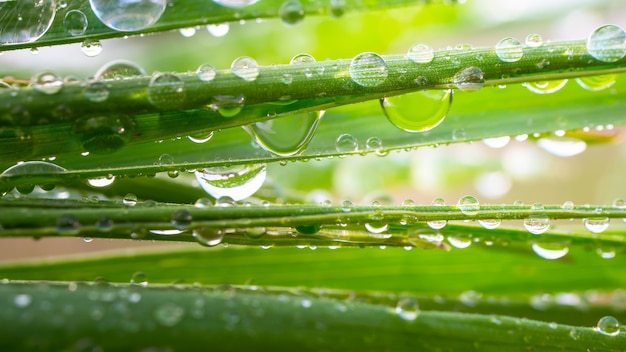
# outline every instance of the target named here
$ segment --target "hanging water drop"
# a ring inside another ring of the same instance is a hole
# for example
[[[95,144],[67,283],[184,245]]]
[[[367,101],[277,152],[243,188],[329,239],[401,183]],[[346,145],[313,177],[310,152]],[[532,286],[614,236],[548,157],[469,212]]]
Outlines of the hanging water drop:
[[[97,71],[94,76],[94,79],[124,79],[137,76],[144,76],[147,74],[143,68],[132,62],[127,60],[115,60],[105,64],[99,69]]]
[[[472,239],[469,237],[467,237],[459,235],[451,235],[447,237],[448,242],[453,246],[453,247],[461,249],[469,247],[472,243]]]
[[[595,217],[591,218],[587,218],[583,219],[583,223],[586,229],[589,231],[593,233],[601,233],[605,231],[609,226],[610,220],[608,217]]]
[[[301,2],[297,0],[288,0],[283,3],[278,12],[279,16],[284,23],[289,26],[296,25],[304,19],[305,14],[303,6]]]
[[[224,235],[223,231],[215,228],[207,227],[198,228],[193,230],[193,236],[200,245],[211,247],[216,246],[222,242]]]
[[[532,246],[533,251],[542,258],[552,260],[558,259],[564,257],[568,253],[569,249],[566,243],[556,242],[543,242],[539,243],[533,243]]]
[[[469,195],[459,198],[457,203],[457,207],[463,214],[467,215],[472,216],[477,214],[480,208],[479,202],[476,197]]]
[[[181,106],[186,96],[185,83],[179,76],[173,73],[162,73],[156,72],[152,77],[149,83],[147,91],[148,99],[152,105],[162,110],[174,109]]]
[[[603,316],[598,322],[595,329],[600,333],[607,336],[615,336],[619,335],[620,330],[620,326],[619,322],[615,317],[609,316]]]
[[[427,225],[431,228],[437,230],[441,229],[447,225],[447,220],[443,219],[445,220],[435,220],[427,221]],[[431,204],[435,206],[444,206],[446,205],[444,199],[440,198],[437,198],[433,200]]]
[[[245,56],[243,56],[234,60],[231,65],[231,72],[235,75],[249,82],[255,81],[259,74],[259,67],[257,62],[253,58]]]
[[[521,85],[529,90],[534,93],[541,94],[550,94],[555,92],[559,90],[565,86],[568,81],[566,78],[562,80],[543,81],[533,82],[526,82]]]
[[[503,137],[486,138],[482,140],[483,144],[491,148],[496,149],[502,148],[506,146],[510,141],[510,136],[501,136]]]
[[[138,31],[149,27],[158,21],[163,13],[167,5],[167,0],[136,0],[132,1],[122,0],[89,0],[90,5],[93,12],[104,25],[114,30],[123,32]]]
[[[206,27],[208,32],[215,37],[222,37],[226,35],[229,31],[229,24],[227,23],[223,23],[219,24],[211,24]]]
[[[432,129],[439,125],[445,118],[448,112],[452,102],[453,90],[424,90],[412,93],[382,98],[380,100],[383,111],[388,120],[397,127],[408,132],[424,132]]]
[[[388,78],[388,72],[385,60],[382,57],[375,53],[370,52],[366,52],[358,55],[352,59],[349,68],[349,74],[352,80],[359,85],[366,87],[376,87],[383,83]]]
[[[229,167],[216,167],[201,169],[195,172],[196,178],[203,190],[216,199],[227,196],[236,201],[244,199],[249,197],[259,190],[266,178],[266,168],[265,164],[254,164],[252,165],[237,165]]]
[[[94,57],[100,54],[103,50],[102,45],[100,41],[94,40],[85,40],[81,45],[81,52],[85,55],[89,57]]]
[[[599,61],[608,62],[615,62],[622,59],[626,56],[626,32],[620,27],[616,25],[604,25],[594,30],[587,39],[586,47],[588,53]]]
[[[524,220],[524,227],[531,233],[537,235],[541,234],[545,232],[549,229],[550,225],[550,220],[548,216],[544,214],[533,214]],[[542,211],[545,209],[541,203],[536,203],[532,205],[531,210],[536,211]]]
[[[414,321],[418,316],[420,311],[418,303],[415,299],[411,298],[401,298],[398,302],[395,308],[395,312],[398,316],[404,320],[410,321]]]
[[[541,46],[543,43],[542,37],[538,34],[534,33],[527,35],[525,42],[526,46],[535,48]]]
[[[183,28],[179,29],[179,33],[184,37],[192,37],[194,36],[196,32],[196,28],[194,27],[186,27],[188,28]]]
[[[0,44],[16,44],[32,42],[36,41],[46,33],[52,24],[56,11],[55,0],[21,0],[17,1],[0,1]]]
[[[188,135],[187,138],[191,141],[195,143],[200,144],[205,143],[212,139],[212,138],[214,134],[213,130],[205,133],[197,133],[192,135]]]
[[[210,106],[213,110],[217,112],[222,116],[227,118],[235,116],[240,113],[244,105],[245,97],[242,95],[218,95],[213,97],[213,101]]]
[[[500,226],[501,222],[501,220],[499,219],[480,219],[478,221],[480,225],[487,229],[494,229]]]
[[[587,145],[585,141],[576,138],[568,137],[546,137],[538,140],[537,145],[544,150],[553,155],[561,157],[568,157],[577,155],[582,153],[587,149]]]
[[[416,63],[427,63],[431,62],[434,58],[434,49],[427,44],[422,43],[418,43],[410,47],[407,53],[408,59]]]
[[[470,66],[463,69],[456,73],[453,78],[453,84],[459,89],[466,92],[471,92],[476,91],[483,87],[484,83],[484,76],[483,71],[479,68],[474,66]]]
[[[107,177],[101,177],[89,179],[87,181],[90,186],[95,187],[101,188],[102,187],[106,187],[110,185],[115,181],[115,177],[113,176],[109,176]]]
[[[215,77],[216,76],[216,72],[215,68],[211,65],[207,64],[204,64],[199,67],[196,71],[198,77],[201,81],[208,82],[212,81]]]
[[[42,93],[51,95],[56,93],[60,91],[63,86],[63,82],[61,77],[53,72],[46,71],[41,73],[37,74],[32,78],[32,82],[31,84],[34,89]]]
[[[603,75],[583,77],[576,78],[576,82],[583,88],[590,91],[600,91],[610,87],[616,82],[617,75],[613,74],[609,74],[607,75]]]
[[[337,152],[342,154],[354,152],[358,151],[358,141],[355,137],[350,134],[341,134],[336,140],[335,144],[335,148]]]
[[[78,10],[71,10],[66,13],[63,21],[65,30],[72,36],[80,36],[84,34],[88,26],[88,21],[86,15],[82,11]]]
[[[212,0],[216,3],[220,5],[225,7],[238,8],[246,7],[254,4],[258,2],[260,0]]]
[[[518,61],[522,58],[523,54],[523,48],[522,43],[518,40],[512,37],[504,38],[497,43],[495,47],[496,56],[503,62],[514,62]]]

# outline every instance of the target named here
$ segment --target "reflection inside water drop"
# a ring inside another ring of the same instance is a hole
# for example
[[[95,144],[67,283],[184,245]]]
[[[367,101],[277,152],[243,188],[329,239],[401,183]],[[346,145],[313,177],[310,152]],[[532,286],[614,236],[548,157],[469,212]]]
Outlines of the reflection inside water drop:
[[[215,198],[228,197],[235,201],[241,200],[250,197],[261,187],[265,180],[266,174],[266,168],[265,164],[255,164],[251,165],[237,165],[229,167],[217,167],[200,169],[194,173],[201,187],[210,195]]]

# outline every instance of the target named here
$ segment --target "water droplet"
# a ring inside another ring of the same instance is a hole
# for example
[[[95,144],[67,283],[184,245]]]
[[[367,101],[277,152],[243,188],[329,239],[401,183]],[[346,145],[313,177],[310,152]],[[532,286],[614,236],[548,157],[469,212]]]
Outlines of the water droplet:
[[[29,306],[32,302],[32,297],[28,294],[17,294],[14,298],[14,304],[19,308],[25,308]]]
[[[184,82],[178,75],[171,73],[163,73],[155,72],[150,80],[147,91],[148,99],[152,105],[160,109],[164,109],[164,110],[177,108],[181,106],[186,96]]]
[[[0,178],[3,177],[22,176],[45,175],[52,175],[62,173],[68,170],[57,165],[48,162],[38,161],[29,161],[27,162],[19,163],[15,165],[8,168],[0,174]]]
[[[130,280],[130,284],[133,285],[137,285],[145,287],[148,286],[148,282],[146,274],[142,272],[135,272],[132,276]]]
[[[215,77],[216,76],[216,72],[215,68],[211,65],[207,64],[206,64],[199,66],[199,67],[196,72],[198,76],[198,77],[201,81],[208,82],[212,81]]]
[[[77,235],[80,229],[80,224],[75,216],[71,215],[61,215],[57,220],[57,231],[62,235]]]
[[[356,138],[350,134],[341,134],[337,139],[335,143],[335,147],[336,151],[343,154],[344,153],[356,152],[358,149],[358,142]]]
[[[417,43],[409,48],[407,55],[408,59],[416,63],[427,63],[431,62],[434,58],[434,49],[427,44],[421,43]]]
[[[124,203],[122,204],[128,207],[132,207],[136,205],[137,203],[137,197],[135,194],[131,193],[127,193],[124,197],[122,202]]]
[[[484,76],[483,71],[479,68],[474,66],[470,66],[463,69],[456,73],[453,78],[453,84],[459,89],[463,91],[470,92],[476,91],[483,87],[484,83]]]
[[[501,222],[501,219],[482,219],[478,220],[479,224],[483,226],[484,228],[489,229],[494,229],[500,226]]]
[[[213,103],[211,104],[211,108],[222,116],[227,118],[235,116],[242,110],[244,104],[245,98],[243,95],[219,95],[213,97]]]
[[[380,234],[388,230],[389,229],[389,225],[385,223],[377,222],[371,222],[369,223],[365,223],[365,227],[368,232],[375,234]]]
[[[469,237],[449,235],[447,239],[448,241],[453,247],[461,249],[469,247],[472,243],[472,239]]]
[[[104,116],[96,116],[78,119],[74,124],[73,132],[78,138],[82,144],[84,150],[96,154],[108,154],[116,151],[124,146],[131,140],[134,129],[134,124],[132,120],[126,116],[117,115],[110,113]]]
[[[105,83],[97,81],[98,82],[93,82],[89,83],[85,89],[85,97],[90,101],[96,103],[106,101],[109,96],[109,91]]]
[[[296,0],[289,0],[284,2],[280,8],[278,13],[280,17],[284,24],[290,25],[294,25],[300,22],[304,19],[305,14],[304,9],[300,1]]]
[[[63,86],[63,82],[61,77],[52,72],[46,71],[33,76],[31,85],[34,89],[42,93],[47,94],[55,94],[60,91]]]
[[[83,240],[85,243],[89,243],[93,242],[93,238],[91,237],[84,237]]]
[[[80,36],[84,34],[88,26],[88,21],[86,15],[82,11],[78,10],[71,10],[66,13],[63,21],[65,30],[72,36]]]
[[[580,154],[586,150],[587,146],[586,142],[582,140],[576,138],[566,137],[546,137],[538,140],[537,145],[544,150],[553,155],[561,157],[567,157],[574,156]]]
[[[210,132],[203,133],[199,133],[187,136],[188,139],[193,142],[196,143],[200,144],[205,143],[212,139],[213,135],[214,135],[213,131],[208,131]]]
[[[472,290],[468,290],[470,291],[465,291],[460,294],[459,296],[459,300],[465,305],[469,307],[475,307],[482,299],[483,295],[479,292]]]
[[[212,206],[213,204],[210,199],[206,198],[198,198],[194,204],[194,207],[199,208],[208,208]]]
[[[565,79],[561,80],[544,81],[532,82],[526,82],[521,84],[532,92],[539,94],[550,94],[555,92],[559,90],[567,84],[568,80]]]
[[[259,74],[259,67],[257,62],[253,58],[245,56],[243,56],[234,60],[231,65],[231,72],[235,75],[249,82],[255,81]]]
[[[477,214],[480,208],[479,202],[475,196],[468,195],[459,199],[457,203],[457,207],[463,214],[467,215],[472,216]]]
[[[538,47],[542,45],[543,43],[542,37],[538,34],[534,33],[527,35],[525,42],[526,46],[531,47]]]
[[[452,102],[453,90],[425,90],[412,93],[389,97],[381,98],[380,102],[384,112],[388,120],[397,127],[408,132],[422,132],[430,130],[439,125],[444,119],[448,112]]]
[[[384,148],[383,143],[381,139],[377,137],[371,137],[367,139],[366,144],[366,150],[370,151],[374,151],[378,156],[384,156],[388,154],[388,151],[384,150]]]
[[[615,318],[611,316],[605,316],[600,319],[597,324],[595,329],[602,334],[608,336],[617,336],[620,331],[620,326],[619,321]]]
[[[626,56],[626,32],[620,27],[616,25],[604,25],[594,30],[587,39],[586,47],[588,53],[599,61],[608,62],[615,62],[622,59]]]
[[[85,55],[89,57],[94,57],[98,55],[102,52],[103,48],[101,42],[96,40],[95,41],[91,40],[85,40],[81,45],[81,52]]]
[[[252,5],[258,2],[260,0],[212,0],[219,5],[226,7],[236,8],[240,8]]]
[[[323,111],[313,111],[282,117],[253,124],[244,127],[245,130],[254,138],[255,142],[265,150],[276,155],[283,156],[290,156],[297,155],[304,151],[312,138],[317,127],[325,112]]]
[[[566,243],[556,242],[542,242],[540,243],[533,243],[532,246],[533,251],[542,258],[552,260],[561,258],[568,253],[569,249]]]
[[[618,75],[612,74],[606,75],[592,76],[586,77],[582,77],[576,78],[576,82],[583,88],[590,91],[598,91],[603,90],[612,86],[616,81]]]
[[[138,76],[146,76],[146,72],[143,68],[132,62],[127,60],[114,60],[103,65],[95,74],[93,79],[123,79]]]
[[[459,129],[454,129],[452,132],[452,136],[451,136],[453,141],[462,141],[466,140],[467,137],[466,132],[463,128]]]
[[[502,39],[496,44],[495,49],[496,54],[499,59],[504,62],[514,62],[518,61],[522,58],[523,54],[523,48],[522,43],[518,40],[512,37],[508,37]]]
[[[176,325],[183,319],[185,312],[184,308],[176,304],[172,303],[167,303],[159,306],[154,312],[154,317],[157,322],[161,325],[167,327],[172,327]]]
[[[427,224],[430,228],[438,230],[441,229],[447,225],[447,220],[430,220],[432,221],[427,221]],[[446,205],[444,199],[440,198],[437,198],[432,201],[432,205],[437,206],[444,206]]]
[[[541,234],[545,232],[549,229],[550,225],[550,220],[548,216],[544,214],[533,214],[524,220],[524,227],[531,233],[537,235]],[[531,210],[536,211],[542,211],[545,209],[541,203],[536,203],[532,205]]]
[[[596,253],[603,259],[611,259],[615,257],[616,256],[616,252],[614,248],[604,248],[600,247],[596,249]]]
[[[210,195],[215,198],[227,196],[236,201],[250,197],[261,187],[265,180],[266,176],[266,169],[265,164],[252,164],[248,165],[238,165],[227,167],[217,167],[201,169],[195,172],[196,178],[203,189]]]
[[[56,14],[55,0],[21,0],[17,1],[4,1],[0,2],[0,44],[15,44],[33,42],[45,34],[50,27]]]
[[[215,206],[218,207],[230,207],[236,205],[235,200],[228,196],[224,196],[217,198],[215,201]]]
[[[482,140],[483,144],[491,148],[496,149],[502,148],[506,146],[510,141],[510,136],[501,136],[503,137],[486,138]]]
[[[90,179],[87,180],[88,184],[93,187],[106,187],[110,185],[115,181],[115,177],[113,176],[109,176],[107,177],[101,177]]]
[[[352,59],[349,68],[349,74],[352,80],[359,85],[366,87],[376,87],[383,83],[388,78],[388,70],[384,59],[376,53],[370,52],[366,52],[358,55]]]
[[[140,0],[136,1],[118,0],[90,0],[91,9],[101,22],[108,27],[117,31],[137,31],[149,27],[158,21],[163,13],[167,5],[167,0]]]
[[[179,29],[179,33],[184,37],[193,37],[195,34],[196,33],[196,29],[193,27],[189,27],[187,28],[183,28]]]
[[[211,24],[206,27],[208,32],[215,37],[222,37],[226,35],[229,31],[229,24],[227,23],[223,23],[219,24]]]
[[[182,209],[175,212],[172,217],[171,222],[174,227],[179,230],[186,230],[190,225],[192,221],[192,215],[188,210]]]
[[[108,216],[102,216],[97,220],[95,225],[98,230],[102,232],[106,232],[110,231],[113,227],[114,223],[112,219]]]
[[[571,201],[565,201],[562,206],[562,209],[566,211],[572,211],[574,208],[574,203]]]
[[[211,247],[216,246],[222,242],[224,235],[223,231],[215,228],[207,227],[198,228],[193,230],[193,236],[200,245]]]
[[[610,219],[607,217],[595,217],[591,218],[587,218],[583,219],[583,223],[586,229],[591,232],[596,233],[601,233],[605,231],[609,226]]]
[[[404,320],[410,321],[414,321],[416,319],[420,312],[418,303],[415,299],[411,298],[401,298],[398,302],[395,308],[395,312],[398,316]]]

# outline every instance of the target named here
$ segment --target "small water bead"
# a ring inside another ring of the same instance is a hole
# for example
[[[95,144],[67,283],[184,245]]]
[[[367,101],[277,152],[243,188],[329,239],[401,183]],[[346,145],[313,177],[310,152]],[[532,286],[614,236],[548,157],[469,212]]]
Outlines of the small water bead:
[[[193,37],[195,34],[196,33],[196,29],[193,27],[189,27],[187,28],[183,28],[179,29],[179,33],[184,37]]]
[[[486,138],[482,140],[483,144],[491,148],[496,149],[502,148],[506,146],[510,141],[510,136],[501,136],[503,137]]]
[[[113,229],[114,223],[112,219],[108,216],[102,216],[97,220],[95,225],[97,230],[103,232],[107,232]]]
[[[32,299],[31,295],[27,294],[17,294],[14,298],[13,303],[19,308],[24,308],[28,307],[32,303]]]
[[[409,48],[407,55],[408,59],[416,63],[430,63],[434,58],[434,51],[432,47],[427,44],[421,43],[417,43]]]
[[[534,93],[541,94],[550,94],[556,92],[565,86],[568,81],[569,80],[565,79],[561,80],[544,81],[532,82],[526,82],[521,85],[529,90]]]
[[[95,103],[102,102],[108,99],[110,93],[108,88],[106,84],[102,82],[97,81],[95,82],[90,82],[85,89],[85,97],[90,101]]]
[[[447,225],[447,220],[430,220],[432,221],[427,221],[427,224],[430,228],[438,230],[441,229]],[[435,206],[444,206],[446,205],[444,199],[440,198],[437,198],[433,200],[431,204]]]
[[[386,117],[392,124],[401,129],[408,132],[424,132],[432,129],[439,125],[445,118],[448,112],[452,102],[453,90],[424,90],[412,93],[382,98],[380,100],[381,106]]]
[[[355,137],[350,134],[341,134],[336,140],[335,144],[335,148],[337,152],[342,153],[349,153],[358,151],[358,141]]]
[[[103,48],[101,42],[96,40],[95,41],[89,40],[85,40],[81,45],[81,52],[85,55],[89,57],[94,57],[98,55],[102,52]]]
[[[73,127],[73,132],[79,139],[87,154],[91,152],[95,154],[107,154],[112,153],[123,147],[131,140],[134,129],[134,123],[128,116],[109,114],[102,116],[93,116],[76,120]]]
[[[605,316],[600,319],[597,324],[595,330],[604,335],[609,336],[615,336],[619,335],[620,330],[620,326],[619,322],[615,317],[609,316]]]
[[[61,76],[49,71],[45,71],[35,75],[32,79],[32,83],[31,84],[34,89],[42,93],[51,95],[56,93],[60,91],[63,86],[63,81]]]
[[[200,245],[211,247],[216,246],[222,242],[224,236],[224,232],[219,229],[208,227],[198,228],[193,230],[193,236]]]
[[[566,211],[572,211],[574,208],[574,203],[571,201],[565,201],[562,206],[562,209]]]
[[[612,74],[607,75],[602,75],[596,76],[582,77],[576,78],[576,82],[583,88],[590,91],[600,91],[608,88],[612,86],[616,81],[618,75]]]
[[[472,239],[469,237],[457,236],[451,235],[447,237],[448,242],[453,246],[453,247],[461,249],[469,247],[472,243]]]
[[[259,67],[257,62],[252,58],[247,56],[243,56],[234,60],[231,65],[231,72],[235,75],[249,82],[255,81],[259,74]]]
[[[546,137],[540,139],[536,142],[539,147],[551,154],[556,156],[563,157],[569,157],[577,155],[583,153],[587,149],[587,145],[585,141],[576,138],[568,137]]]
[[[479,201],[476,197],[469,195],[459,198],[457,203],[457,207],[463,214],[471,216],[476,215],[480,209]]]
[[[215,132],[211,131],[206,133],[200,133],[186,136],[188,137],[186,138],[193,142],[196,143],[200,144],[205,143],[212,139],[212,138]]]
[[[254,4],[258,2],[260,0],[212,0],[217,4],[226,7],[236,8],[240,8],[249,6]]]
[[[229,24],[227,23],[223,23],[219,24],[211,24],[206,27],[208,32],[215,37],[222,37],[226,35],[229,31]]]
[[[352,59],[349,68],[349,75],[352,80],[359,85],[366,87],[376,87],[383,83],[388,78],[388,72],[385,60],[377,54],[372,52],[366,52],[358,55]]]
[[[383,233],[389,229],[389,224],[377,222],[368,222],[370,223],[365,223],[365,229],[369,232],[373,234],[379,234]]]
[[[265,164],[251,164],[249,165],[237,165],[229,167],[217,167],[201,169],[195,172],[196,178],[200,185],[208,194],[217,199],[226,196],[235,201],[241,200],[251,196],[260,189],[264,182],[266,177],[266,168]]]
[[[242,95],[218,95],[213,97],[213,102],[210,106],[211,108],[222,116],[227,118],[236,116],[242,109],[244,105],[245,97]]]
[[[616,256],[616,252],[614,248],[600,248],[600,247],[596,249],[596,253],[603,259],[611,259],[615,257]]]
[[[71,10],[66,13],[63,21],[65,30],[72,36],[80,36],[84,34],[88,26],[88,20],[86,16],[82,11],[78,10]]]
[[[207,198],[199,198],[195,201],[194,206],[196,208],[208,208],[212,206],[213,204],[211,200]]]
[[[273,154],[280,156],[291,156],[299,154],[304,151],[312,138],[316,130],[319,123],[324,115],[325,111],[315,111],[311,112],[306,112],[256,123],[243,127],[253,138],[256,143],[265,150]]]
[[[138,76],[145,76],[147,75],[144,69],[138,65],[130,61],[126,60],[115,60],[105,64],[99,69],[97,71],[94,76],[94,79],[123,79]]]
[[[470,66],[463,69],[456,73],[453,78],[453,84],[459,89],[463,91],[470,92],[476,91],[484,86],[484,76],[483,71],[479,68],[474,66]]]
[[[112,176],[107,176],[109,177],[101,177],[89,179],[87,181],[90,186],[95,187],[102,188],[100,187],[105,187],[109,186],[114,183],[116,177]]]
[[[526,37],[525,42],[526,46],[535,48],[540,46],[543,44],[543,40],[541,36],[539,34],[533,33],[531,34],[530,34]]]
[[[138,200],[136,195],[132,193],[127,193],[124,197],[122,201],[123,205],[127,206],[128,207],[133,207],[137,204],[137,200]]]
[[[150,103],[156,107],[164,110],[176,108],[181,106],[186,96],[185,85],[184,81],[177,75],[172,73],[162,73],[156,72],[151,79],[148,86],[147,92]]]
[[[384,156],[388,154],[388,153],[389,152],[384,150],[383,142],[380,138],[376,137],[371,137],[366,140],[366,150],[370,151],[374,151],[376,155],[380,156]]]
[[[215,77],[216,76],[216,72],[215,68],[211,65],[207,64],[206,64],[199,66],[199,67],[196,71],[198,77],[201,81],[208,82],[212,81]]]
[[[174,227],[179,230],[184,230],[188,228],[191,224],[192,220],[192,214],[188,211],[190,210],[182,209],[175,212],[172,217],[171,222]]]
[[[608,62],[615,62],[622,59],[626,56],[626,32],[620,27],[616,25],[604,25],[594,30],[587,39],[586,47],[588,53],[599,61]]]
[[[278,14],[282,21],[287,25],[293,25],[297,24],[303,20],[305,16],[304,8],[301,2],[297,0],[288,0],[283,3],[279,9]]]
[[[522,58],[523,54],[523,46],[521,42],[515,38],[509,37],[504,38],[497,43],[495,47],[496,56],[503,62],[514,62],[518,61]]]
[[[501,222],[501,219],[480,219],[478,221],[480,225],[487,229],[494,229],[500,226]]]
[[[524,220],[524,227],[531,233],[537,235],[541,234],[545,232],[549,229],[550,225],[550,220],[548,216],[544,214],[534,214],[525,219]],[[543,205],[539,203],[534,203],[530,210],[537,211],[543,211],[544,209]]]
[[[61,215],[57,220],[57,231],[62,235],[74,235],[78,234],[81,226],[79,222],[75,216],[71,215]]]
[[[533,243],[532,246],[533,251],[542,258],[552,260],[558,259],[564,257],[568,253],[569,249],[566,243],[554,242],[543,242],[539,243]]]
[[[163,13],[167,5],[167,0],[137,0],[133,1],[121,0],[89,0],[92,10],[101,22],[111,29],[118,31],[137,31],[149,27],[158,21]]]
[[[56,14],[55,0],[20,0],[18,1],[0,1],[0,44],[14,44],[34,42],[46,33],[50,27]]]
[[[401,298],[398,302],[395,308],[395,312],[398,316],[404,320],[410,321],[414,321],[418,316],[420,311],[418,303],[414,298]]]
[[[586,229],[589,231],[593,233],[601,233],[605,231],[609,226],[610,220],[608,217],[595,217],[591,218],[587,218],[583,219],[583,223]]]

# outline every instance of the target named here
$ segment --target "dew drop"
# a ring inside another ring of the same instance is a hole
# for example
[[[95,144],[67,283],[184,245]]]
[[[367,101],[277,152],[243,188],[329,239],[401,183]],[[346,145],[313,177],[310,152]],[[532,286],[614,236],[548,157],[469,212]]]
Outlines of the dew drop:
[[[8,168],[0,174],[0,177],[24,176],[45,175],[52,175],[62,173],[68,170],[57,165],[48,162],[38,161],[30,161],[26,162],[22,162]]]
[[[227,23],[223,23],[219,24],[211,24],[206,27],[208,32],[215,37],[222,37],[226,35],[229,31],[229,24]]]
[[[587,145],[585,141],[576,138],[568,137],[546,137],[538,140],[537,145],[544,150],[553,155],[561,157],[568,157],[577,155],[582,153],[587,149]]]
[[[196,29],[193,27],[189,27],[187,28],[183,28],[179,29],[179,33],[184,37],[193,37],[195,34],[196,33]]]
[[[192,214],[188,211],[190,210],[182,209],[175,212],[172,217],[171,222],[174,227],[179,230],[185,230],[191,225],[192,219]]]
[[[255,81],[259,74],[259,67],[257,62],[253,58],[246,56],[241,56],[233,61],[231,65],[231,72],[235,75],[249,82]]]
[[[594,233],[601,233],[605,231],[609,226],[610,219],[607,217],[595,217],[591,218],[587,218],[583,219],[583,223],[586,229],[591,232]]]
[[[380,234],[388,230],[389,229],[389,225],[385,223],[377,222],[369,222],[364,225],[367,231],[374,234]]]
[[[207,227],[198,228],[193,230],[193,236],[200,245],[211,247],[216,246],[222,242],[224,235],[223,231],[215,228]]]
[[[156,308],[154,312],[154,317],[158,324],[167,327],[172,327],[176,325],[183,319],[185,312],[184,308],[176,304],[172,303],[166,303]]]
[[[249,125],[243,127],[252,137],[256,143],[265,150],[273,154],[280,156],[290,156],[297,155],[303,152],[313,137],[317,127],[323,116],[326,111],[315,111],[311,112],[306,112],[256,123]]]
[[[0,1],[0,44],[16,44],[32,42],[36,41],[46,33],[50,27],[56,14],[55,0],[21,0],[17,1]]]
[[[424,90],[412,93],[382,98],[380,100],[381,105],[386,117],[392,124],[401,129],[408,132],[424,132],[432,129],[439,125],[445,118],[448,112],[452,102],[453,90]]]
[[[112,219],[108,216],[102,216],[97,220],[95,225],[97,230],[102,232],[106,232],[110,231],[113,227],[114,223]]]
[[[224,196],[220,197],[215,200],[215,206],[218,207],[230,207],[236,205],[236,202],[231,197],[227,196]]]
[[[588,53],[599,61],[608,62],[615,62],[622,59],[626,56],[626,32],[620,27],[616,25],[604,25],[594,30],[587,39],[586,47]]]
[[[86,152],[97,154],[108,154],[116,151],[126,145],[131,139],[134,129],[134,125],[132,120],[126,116],[110,114],[102,116],[95,116],[79,119],[74,123],[73,132],[78,138]]]
[[[81,52],[85,55],[89,57],[94,57],[98,55],[102,52],[103,48],[101,42],[96,40],[95,41],[91,40],[85,40],[81,45]]]
[[[124,0],[89,0],[92,10],[101,22],[113,30],[126,32],[129,31],[137,31],[149,27],[158,21],[163,13],[167,5],[167,0],[136,0],[132,1]]]
[[[95,103],[102,102],[108,99],[110,93],[105,83],[97,81],[89,83],[85,89],[85,97],[90,101]]]
[[[14,298],[14,304],[19,308],[25,308],[29,306],[32,302],[32,297],[28,294],[17,294]]]
[[[574,208],[574,203],[571,201],[565,201],[562,206],[562,209],[566,211],[572,211]]]
[[[124,205],[128,207],[133,207],[136,205],[138,200],[136,195],[132,193],[127,193],[124,197],[122,201],[123,205]]]
[[[472,216],[477,214],[480,208],[479,202],[475,196],[468,195],[459,199],[457,203],[457,207],[463,214],[467,215]]]
[[[510,37],[506,37],[508,38],[504,38],[497,43],[495,47],[496,56],[503,62],[514,62],[518,61],[522,58],[523,54],[523,46],[521,42],[517,39]]]
[[[162,73],[156,72],[151,79],[148,86],[147,92],[150,103],[156,107],[164,110],[177,108],[181,106],[186,96],[184,82],[178,75],[171,73]]]
[[[384,150],[384,148],[383,143],[381,139],[377,137],[371,137],[366,140],[366,150],[370,151],[374,151],[376,155],[380,156],[384,156],[388,154],[388,151]]]
[[[419,306],[417,300],[410,298],[401,298],[397,303],[395,308],[395,312],[401,319],[409,321],[414,321],[418,316],[420,311]]]
[[[471,238],[457,235],[451,235],[447,237],[448,242],[449,242],[453,247],[461,249],[469,247],[472,243],[472,242]]]
[[[531,233],[537,235],[541,234],[545,232],[549,229],[550,225],[550,220],[548,216],[544,214],[533,214],[524,220],[524,227]],[[545,209],[541,203],[536,203],[532,205],[531,210],[536,211],[542,211]]]
[[[612,248],[598,248],[597,247],[596,252],[602,259],[611,259],[615,257],[616,255],[616,253],[614,249]]]
[[[243,95],[219,95],[213,97],[213,102],[210,106],[213,110],[217,112],[222,116],[227,118],[236,116],[242,109],[244,104],[245,98]]]
[[[484,76],[483,71],[479,68],[474,66],[470,66],[463,69],[456,73],[453,78],[453,84],[459,89],[466,92],[471,92],[476,91],[483,87],[484,83]]]
[[[78,10],[71,10],[66,13],[63,21],[65,30],[72,36],[80,36],[84,34],[88,26],[88,20],[86,16],[82,11]]]
[[[499,219],[480,219],[478,221],[480,225],[487,229],[494,229],[500,226],[501,222],[501,220]]]
[[[620,331],[620,326],[619,322],[615,317],[609,316],[605,316],[600,319],[597,324],[595,329],[600,333],[607,336],[617,336]]]
[[[531,34],[530,34],[526,37],[525,42],[526,46],[535,48],[541,46],[543,43],[542,37],[539,34],[533,33]]]
[[[377,54],[372,52],[366,52],[358,55],[352,59],[349,68],[349,74],[352,80],[359,85],[366,87],[376,87],[383,83],[388,78],[388,72],[385,60]]]
[[[336,140],[335,144],[335,148],[338,153],[347,153],[356,152],[358,149],[358,141],[355,137],[350,134],[341,134]]]
[[[195,201],[194,206],[194,207],[199,208],[208,208],[212,206],[213,204],[210,199],[206,198],[199,198]]]
[[[146,76],[146,72],[143,68],[132,62],[127,60],[114,60],[103,65],[95,74],[94,79],[124,79],[137,76]]]
[[[592,76],[586,77],[582,77],[576,78],[576,82],[583,88],[590,91],[600,91],[610,87],[616,82],[617,75],[613,74],[609,74],[607,75]]]
[[[48,71],[46,71],[41,73],[37,74],[32,78],[32,82],[31,84],[34,89],[42,93],[51,95],[56,93],[60,91],[63,86],[63,82],[61,77],[55,73]]]
[[[407,55],[408,59],[416,63],[430,63],[434,58],[434,51],[432,47],[427,44],[421,43],[417,43],[409,48]]]
[[[130,284],[133,285],[137,285],[145,287],[148,286],[148,282],[146,274],[142,272],[135,272],[132,276],[130,280]]]
[[[61,215],[57,220],[57,231],[62,235],[75,235],[79,233],[80,228],[80,224],[75,216],[71,215]]]
[[[187,138],[192,142],[200,144],[205,143],[212,139],[214,133],[215,132],[211,131],[210,132],[194,134],[192,135],[188,135]]]
[[[486,138],[482,140],[483,144],[491,148],[496,149],[502,148],[506,146],[510,141],[510,136],[501,136],[503,137]]]
[[[295,25],[302,21],[305,16],[304,8],[301,2],[297,0],[288,0],[283,3],[279,10],[278,14],[281,19],[285,24],[290,26]]]
[[[204,64],[199,67],[196,71],[198,77],[201,81],[208,82],[212,81],[215,77],[216,76],[216,72],[215,68],[211,65],[207,64]]]
[[[550,94],[555,92],[559,90],[565,86],[568,81],[566,78],[562,80],[543,81],[533,82],[526,82],[521,85],[529,90],[534,93],[541,94]]]
[[[427,224],[430,228],[438,230],[444,228],[447,224],[447,220],[430,220],[432,221],[427,221]],[[432,205],[435,206],[444,206],[446,205],[444,199],[440,198],[437,198],[432,201]]]
[[[201,169],[195,172],[196,178],[200,185],[208,194],[217,199],[226,196],[236,201],[248,198],[261,188],[266,178],[266,168],[265,164],[251,164],[249,165],[238,165],[227,167],[216,167]]]
[[[542,258],[551,260],[558,259],[564,257],[568,253],[569,249],[567,244],[556,242],[543,242],[539,243],[533,243],[532,246],[533,251]]]
[[[249,6],[254,4],[258,2],[260,0],[212,0],[217,4],[226,7],[236,8],[240,8]]]
[[[113,176],[110,176],[106,177],[101,177],[89,179],[87,181],[90,186],[94,187],[98,187],[98,188],[110,186],[115,181],[115,177]]]

